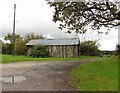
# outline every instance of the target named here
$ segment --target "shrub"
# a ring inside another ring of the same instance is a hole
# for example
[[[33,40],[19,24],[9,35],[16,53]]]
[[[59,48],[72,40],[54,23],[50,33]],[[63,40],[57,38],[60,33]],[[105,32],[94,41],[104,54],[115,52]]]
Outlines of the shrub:
[[[23,55],[26,54],[26,42],[22,39],[17,39],[15,45],[15,54],[19,55]]]
[[[28,50],[28,56],[40,58],[38,57],[48,57],[48,52],[45,46],[41,45],[37,45],[33,47]]]
[[[6,43],[2,43],[2,54],[12,54],[12,44]]]
[[[116,53],[119,57],[120,56],[120,44],[116,46]]]
[[[100,49],[99,51],[98,46],[96,42],[97,41],[92,41],[88,40],[90,41],[81,42],[80,47],[80,53],[83,55],[92,56],[96,56],[100,55]]]

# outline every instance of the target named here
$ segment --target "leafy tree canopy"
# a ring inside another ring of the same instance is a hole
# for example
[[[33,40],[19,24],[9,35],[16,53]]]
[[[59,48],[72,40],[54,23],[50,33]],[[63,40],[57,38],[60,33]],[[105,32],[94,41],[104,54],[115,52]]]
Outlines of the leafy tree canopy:
[[[9,40],[11,44],[13,40],[13,34],[8,33],[4,38],[5,40]],[[15,39],[22,39],[22,37],[20,35],[16,34],[15,35]]]
[[[26,54],[27,50],[26,45],[27,42],[33,39],[43,39],[43,36],[41,35],[35,35],[34,33],[30,33],[29,35],[29,33],[24,37],[20,36],[22,35],[15,34],[15,39],[14,37],[15,41],[15,54],[19,55]],[[11,54],[12,52],[12,47],[13,41],[12,43],[13,39],[13,34],[7,34],[4,38],[5,40],[9,40],[10,42],[10,44],[6,43],[2,43],[2,53],[5,54]]]
[[[29,33],[24,37],[20,36],[22,35],[16,34],[15,35],[15,41],[25,40],[23,41],[27,42],[33,39],[43,39],[44,38],[43,35],[36,35],[33,33]],[[13,40],[13,34],[8,33],[4,38],[5,40],[9,40],[11,44]]]
[[[100,27],[104,26],[109,28],[118,27],[120,24],[119,19],[120,21],[120,9],[118,7],[119,3],[120,4],[119,0],[114,1],[110,2],[110,0],[99,0],[95,2],[96,1],[91,0],[91,3],[90,0],[86,1],[84,0],[84,2],[48,2],[48,4],[52,7],[54,7],[55,12],[54,10],[53,21],[55,22],[59,21],[61,22],[59,26],[60,29],[66,28],[68,29],[68,33],[71,33],[71,31],[74,31],[78,33],[85,33],[86,31],[86,26],[89,25],[93,30],[100,29]],[[77,0],[73,0],[75,1]]]
[[[43,39],[44,38],[43,35],[36,35],[33,33],[28,33],[24,38],[26,42],[28,42],[33,39]]]

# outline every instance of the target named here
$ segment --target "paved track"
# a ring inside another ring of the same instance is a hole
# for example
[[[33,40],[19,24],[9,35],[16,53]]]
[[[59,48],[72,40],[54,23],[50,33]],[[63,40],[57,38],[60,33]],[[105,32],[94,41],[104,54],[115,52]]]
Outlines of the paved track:
[[[89,62],[95,60],[93,59],[89,60],[74,61],[68,62],[23,62],[13,63],[3,64],[2,67],[2,71],[3,77],[8,76],[22,76],[26,77],[26,80],[24,81],[19,82],[15,83],[7,83],[3,82],[2,85],[3,91],[71,91],[74,89],[70,87],[68,83],[70,78],[68,72],[72,69],[79,64]]]

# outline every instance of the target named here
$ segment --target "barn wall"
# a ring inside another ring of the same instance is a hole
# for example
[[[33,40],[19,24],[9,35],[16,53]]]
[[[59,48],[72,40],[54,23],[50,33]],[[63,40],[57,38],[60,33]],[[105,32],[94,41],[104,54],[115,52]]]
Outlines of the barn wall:
[[[78,52],[79,48],[78,50],[79,46],[78,45],[74,45],[72,46],[47,46],[49,53],[50,56],[53,57],[67,58],[74,57],[78,57],[78,56],[79,52],[78,54],[79,50]]]

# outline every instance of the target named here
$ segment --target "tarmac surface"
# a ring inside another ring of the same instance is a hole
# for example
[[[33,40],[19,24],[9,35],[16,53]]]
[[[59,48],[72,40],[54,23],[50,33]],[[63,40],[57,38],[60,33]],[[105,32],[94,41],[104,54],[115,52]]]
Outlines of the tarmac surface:
[[[91,60],[71,61],[57,62],[19,62],[15,63],[1,64],[0,65],[2,65],[2,75],[3,81],[1,81],[2,83],[2,91],[75,91],[69,84],[70,77],[69,75],[69,71],[76,67],[77,65],[82,64],[84,63],[93,61],[95,59],[91,59]]]

